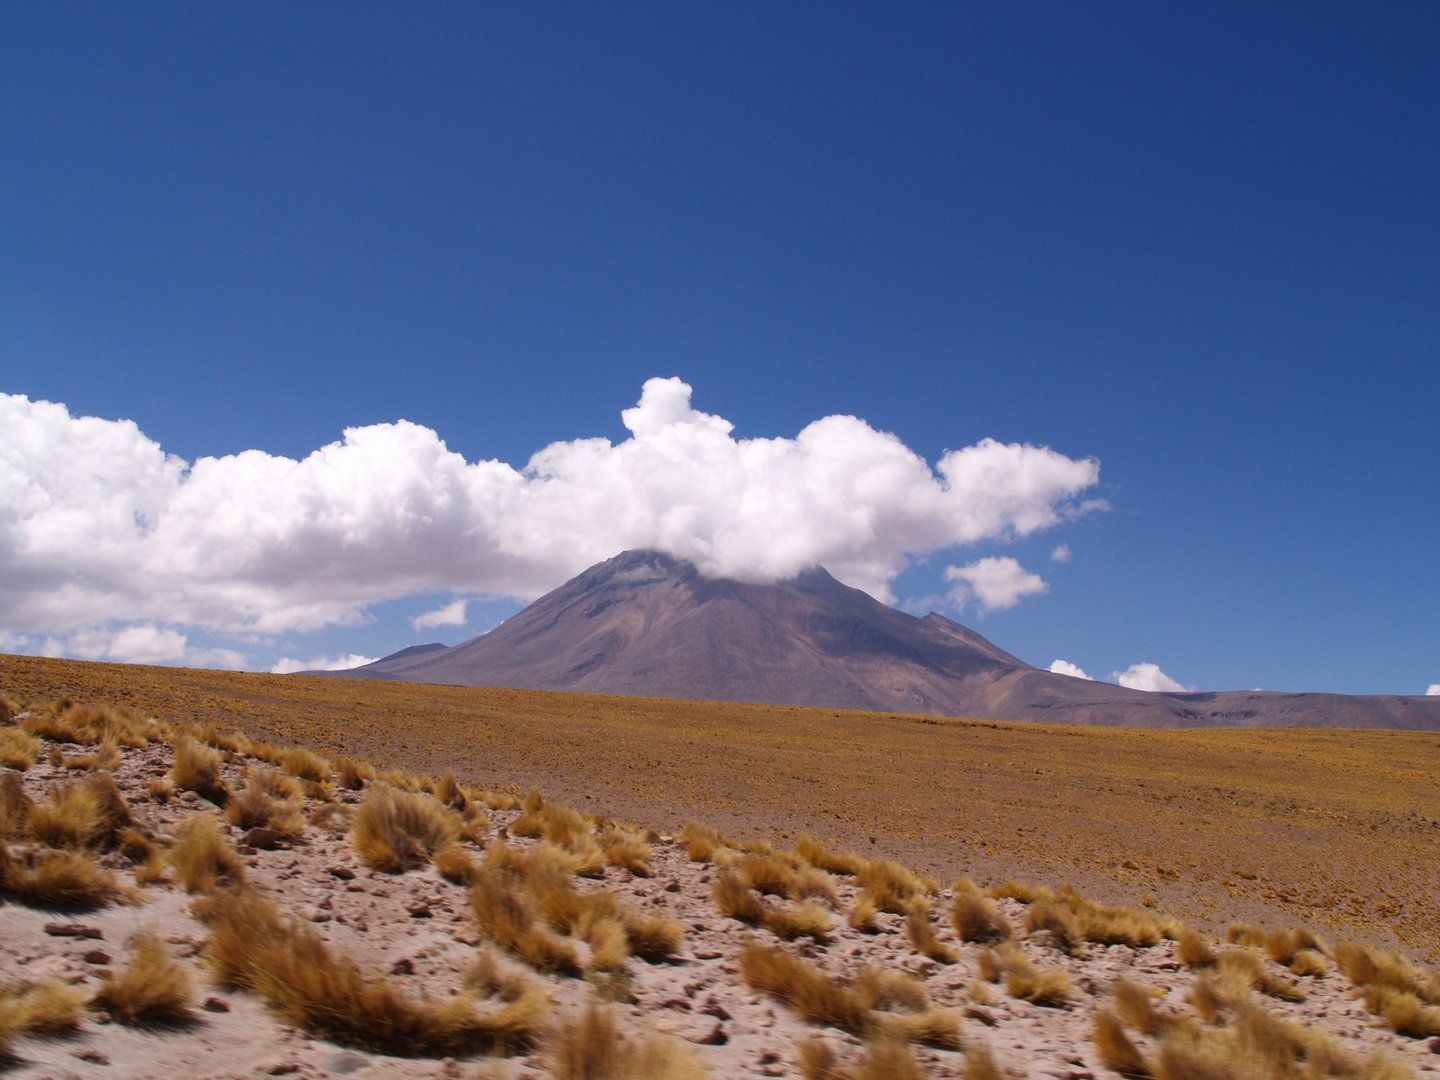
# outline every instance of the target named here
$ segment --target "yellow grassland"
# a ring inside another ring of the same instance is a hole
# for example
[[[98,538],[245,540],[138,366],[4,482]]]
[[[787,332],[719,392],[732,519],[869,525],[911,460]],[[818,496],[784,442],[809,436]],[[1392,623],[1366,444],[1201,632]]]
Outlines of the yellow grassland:
[[[836,847],[866,850],[877,836],[883,849],[949,880],[1017,868],[1049,881],[1073,877],[1089,892],[1134,903],[1153,894],[1164,910],[1202,921],[1237,917],[1304,923],[1335,935],[1397,942],[1420,960],[1440,958],[1440,906],[1440,733],[1327,729],[1117,729],[937,718],[877,713],[439,686],[110,664],[0,655],[0,692],[20,701],[60,697],[124,704],[162,719],[240,728],[252,737],[435,775],[452,769],[467,783],[540,786],[583,807],[588,794],[609,812],[666,826],[697,817],[734,835],[815,833]]]

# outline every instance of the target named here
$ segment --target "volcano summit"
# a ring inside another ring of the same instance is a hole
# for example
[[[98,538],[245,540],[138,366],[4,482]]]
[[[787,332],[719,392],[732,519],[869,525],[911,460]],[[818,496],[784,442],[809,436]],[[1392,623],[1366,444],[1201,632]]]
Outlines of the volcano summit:
[[[1050,673],[1012,656],[965,627],[933,612],[920,619],[896,610],[814,568],[777,585],[706,579],[691,565],[653,551],[627,551],[583,572],[486,634],[452,647],[412,647],[361,668],[315,674],[432,683],[1070,723],[1145,726],[1302,726],[1440,729],[1440,698],[1263,692],[1154,693]]]

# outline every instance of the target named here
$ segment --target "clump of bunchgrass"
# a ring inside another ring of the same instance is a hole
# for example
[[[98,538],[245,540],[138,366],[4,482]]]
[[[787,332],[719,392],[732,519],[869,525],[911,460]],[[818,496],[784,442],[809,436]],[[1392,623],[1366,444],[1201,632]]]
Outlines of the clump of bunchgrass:
[[[652,1033],[641,1037],[622,1038],[610,1013],[592,1001],[578,1017],[555,1028],[546,1040],[546,1057],[551,1075],[557,1080],[705,1080],[711,1075],[694,1057],[690,1051],[675,1039]]]
[[[991,899],[985,897],[968,878],[957,884],[951,913],[952,923],[960,940],[985,944],[1006,940],[1013,937],[1013,928]]]
[[[194,814],[176,829],[174,844],[167,853],[168,861],[174,868],[182,886],[188,893],[208,893],[220,884],[236,885],[244,881],[244,863],[212,814]]]
[[[124,898],[126,894],[112,873],[99,865],[91,853],[80,851],[36,852],[29,863],[13,857],[4,844],[0,842],[0,894],[26,905],[41,907],[91,907]]]
[[[25,791],[20,773],[8,770],[0,773],[0,841],[27,835],[29,818],[35,803]]]
[[[47,981],[39,983],[18,983],[0,986],[0,1056],[9,1057],[14,1039],[28,1035],[54,1035],[76,1028],[84,1016],[84,998],[74,988],[57,981]]]
[[[25,772],[35,764],[42,746],[40,740],[15,727],[0,728],[0,766]]]
[[[536,1039],[551,1009],[545,994],[536,987],[494,1013],[480,1014],[468,993],[440,1001],[408,998],[384,977],[365,975],[349,957],[337,958],[311,929],[283,916],[267,898],[249,889],[216,891],[199,910],[212,931],[205,957],[218,978],[225,984],[253,990],[286,1022],[342,1043],[382,1051],[412,1054],[452,1054],[461,1052],[513,1050]]]
[[[289,781],[294,785],[294,780],[267,768],[251,772],[245,787],[237,795],[233,795],[225,809],[224,816],[229,823],[243,830],[260,827],[272,829],[282,838],[293,839],[303,835],[305,823],[302,813],[303,802],[299,796],[298,785],[293,795],[276,797],[276,789],[285,790],[287,785],[276,781]]]
[[[114,847],[121,831],[133,824],[128,808],[111,774],[97,773],[78,782],[68,782],[51,787],[43,800],[31,806],[27,819],[27,830],[32,838],[51,847],[58,848],[109,850]]]
[[[917,952],[938,963],[953,964],[959,959],[955,950],[941,941],[936,932],[928,905],[917,902],[905,918],[905,935]]]
[[[459,816],[432,796],[399,791],[387,783],[377,783],[369,787],[351,822],[351,842],[361,860],[370,867],[385,871],[396,872],[424,865],[435,851],[457,840],[462,830]]]
[[[191,1020],[191,981],[188,972],[174,960],[156,935],[149,933],[141,936],[132,949],[130,961],[124,973],[107,978],[94,999],[94,1004],[104,1009],[116,1020],[128,1025],[172,1025]]]
[[[320,783],[328,783],[332,776],[331,764],[328,760],[303,747],[293,747],[284,751],[281,755],[279,763],[285,772],[300,779]]]
[[[175,740],[171,778],[178,789],[193,791],[218,806],[224,806],[230,794],[220,776],[221,756],[219,752],[198,742],[192,736],[184,735]]]

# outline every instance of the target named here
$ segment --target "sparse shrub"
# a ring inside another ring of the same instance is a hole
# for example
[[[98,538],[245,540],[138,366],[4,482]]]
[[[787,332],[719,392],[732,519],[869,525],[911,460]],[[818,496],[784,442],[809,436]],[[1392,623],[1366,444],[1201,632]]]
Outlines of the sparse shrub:
[[[1373,1013],[1382,1017],[1394,1032],[1412,1038],[1425,1038],[1440,1036],[1440,1008],[1425,1005],[1416,994],[1387,986],[1371,984],[1365,988],[1366,1007]]]
[[[375,784],[368,789],[352,821],[351,836],[356,852],[366,865],[385,871],[400,871],[423,865],[435,851],[457,839],[461,831],[460,817],[430,796],[401,792],[386,784]]]
[[[641,837],[612,828],[601,835],[599,841],[607,862],[611,865],[624,868],[639,877],[648,878],[654,876],[648,861],[651,855],[651,848]]]
[[[1210,967],[1216,963],[1217,957],[1215,952],[1204,938],[1198,932],[1186,927],[1180,933],[1177,939],[1177,955],[1181,962],[1192,968]]]
[[[147,794],[152,801],[162,805],[167,803],[175,797],[176,789],[172,780],[168,778],[155,778],[147,782],[146,787]]]
[[[692,862],[713,862],[718,852],[728,847],[728,842],[715,830],[696,821],[692,821],[685,824],[679,835],[681,840],[687,845],[687,855]]]
[[[1324,977],[1328,972],[1329,968],[1322,954],[1316,951],[1308,949],[1302,949],[1297,951],[1288,966],[1292,974],[1303,977]]]
[[[267,784],[262,778],[264,773],[273,771],[266,769],[251,774],[244,789],[230,800],[224,811],[225,820],[243,831],[262,826],[272,829],[282,837],[293,839],[303,834],[305,824],[298,801],[277,799],[267,792]]]
[[[1112,1011],[1102,1010],[1096,1014],[1090,1039],[1095,1046],[1100,1060],[1106,1067],[1132,1080],[1147,1080],[1154,1075],[1152,1066],[1146,1061],[1139,1048],[1126,1032],[1123,1023]],[[1193,1075],[1185,1073],[1180,1076]]]
[[[1274,975],[1265,969],[1263,961],[1259,955],[1246,949],[1239,949],[1222,952],[1217,959],[1217,969],[1222,980],[1229,980],[1279,999],[1294,1002],[1305,1001],[1305,994],[1294,983]]]
[[[546,1041],[548,1065],[555,1080],[706,1080],[710,1075],[684,1046],[675,1040],[655,1034],[622,1040],[610,1014],[592,1001],[579,1018],[556,1028]]]
[[[364,975],[348,957],[336,959],[321,939],[305,926],[283,918],[268,899],[248,889],[216,891],[199,912],[212,929],[205,956],[218,977],[227,984],[255,990],[284,1021],[342,1043],[391,1052],[431,1054],[514,1049],[533,1041],[550,1013],[545,993],[534,988],[506,1007],[488,1015],[477,1014],[469,994],[441,1001],[413,1000],[401,995],[387,979]]]
[[[443,845],[434,852],[433,861],[437,871],[448,880],[464,886],[472,885],[477,877],[479,870],[478,866],[458,843],[452,841]]]
[[[187,971],[172,958],[157,936],[152,933],[143,935],[134,946],[128,967],[123,974],[106,979],[95,999],[95,1004],[107,1010],[114,1019],[128,1025],[176,1024],[190,1019],[191,980]]]
[[[943,964],[954,964],[958,959],[958,954],[951,948],[939,940],[931,920],[929,909],[918,905],[907,914],[905,922],[905,932],[908,939],[918,952],[930,959]]]
[[[182,736],[175,741],[171,777],[176,787],[182,790],[191,790],[218,806],[224,806],[229,794],[220,776],[221,755],[215,750],[202,745],[189,736]]]
[[[1073,995],[1073,984],[1070,975],[1064,971],[1042,969],[1028,965],[1010,968],[1006,975],[1006,988],[1011,995],[1041,1006],[1058,1007],[1067,1003]]]
[[[873,933],[878,931],[877,915],[879,914],[878,909],[870,898],[862,894],[852,907],[847,916],[847,922],[853,929],[867,933]]]
[[[175,868],[181,885],[189,893],[208,893],[221,883],[235,885],[244,881],[244,864],[212,814],[197,814],[187,819],[176,831],[176,839],[168,854],[169,863]]]
[[[298,778],[318,783],[325,783],[330,781],[332,774],[330,763],[322,757],[302,747],[292,747],[282,753],[279,764],[287,773]]]
[[[952,912],[952,923],[961,941],[987,943],[1010,939],[1013,935],[1013,929],[1007,919],[1001,914],[993,901],[985,897],[967,881],[957,886]]]
[[[34,765],[42,746],[40,740],[15,727],[0,728],[0,766],[25,772]]]
[[[854,877],[862,892],[878,910],[899,915],[908,915],[913,901],[938,893],[938,884],[932,880],[919,876],[895,862],[883,859],[868,859]]]
[[[366,763],[359,762],[349,757],[341,757],[336,759],[333,766],[335,771],[337,785],[341,788],[347,790],[361,790],[367,780],[375,779],[375,770]]]

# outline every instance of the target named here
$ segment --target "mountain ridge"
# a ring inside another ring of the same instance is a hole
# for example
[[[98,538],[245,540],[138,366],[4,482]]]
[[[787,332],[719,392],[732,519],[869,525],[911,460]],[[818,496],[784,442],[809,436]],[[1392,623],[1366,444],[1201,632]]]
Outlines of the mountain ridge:
[[[889,607],[816,567],[772,586],[703,577],[692,565],[654,551],[628,551],[586,570],[485,634],[449,648],[408,649],[360,668],[322,674],[341,677],[866,710],[1015,720],[1150,727],[1207,726],[1297,726],[1440,729],[1440,699],[1246,691],[1155,693],[1055,674],[1027,664],[962,625],[933,612],[919,618]]]

